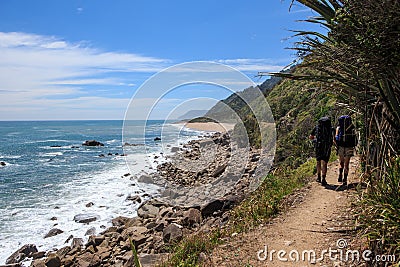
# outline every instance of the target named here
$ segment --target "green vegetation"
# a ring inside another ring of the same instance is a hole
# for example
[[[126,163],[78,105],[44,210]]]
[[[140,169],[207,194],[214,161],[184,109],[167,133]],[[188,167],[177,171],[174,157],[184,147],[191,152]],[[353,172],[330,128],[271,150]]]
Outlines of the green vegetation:
[[[200,123],[213,122],[217,122],[216,120],[206,117],[198,117],[193,119],[192,119],[187,122],[192,123]]]
[[[337,100],[334,95],[328,93],[320,82],[297,81],[286,79],[268,93],[266,97],[274,116],[277,129],[277,145],[275,159],[275,163],[289,166],[295,168],[299,166],[313,155],[314,150],[312,144],[308,141],[308,137],[312,129],[320,117],[327,116],[331,117],[332,121],[335,122],[337,117],[344,111],[336,105]],[[297,69],[292,73],[297,74],[302,73]]]
[[[363,226],[366,236],[371,240],[375,240],[374,245],[375,252],[381,254],[396,255],[398,260],[400,257],[400,201],[400,158],[398,158],[389,164],[387,173],[376,183],[375,187],[373,187],[363,195],[360,202],[361,212],[359,215],[359,223]]]
[[[142,267],[141,263],[140,262],[136,248],[131,239],[129,239],[134,259],[134,267]]]
[[[400,1],[352,0],[296,0],[300,3],[314,10],[319,16],[304,21],[319,24],[329,31],[326,35],[316,32],[298,31],[296,35],[304,37],[295,46],[302,63],[303,73],[293,75],[278,73],[277,76],[300,80],[319,81],[323,83],[327,90],[336,96],[338,100],[345,103],[348,109],[362,115],[362,119],[358,121],[361,127],[362,133],[360,142],[362,155],[363,177],[368,186],[361,202],[362,213],[359,215],[364,227],[364,233],[369,239],[371,248],[376,254],[399,253],[398,244],[400,238],[399,219],[400,210],[398,188],[399,177],[398,164],[398,159],[400,151],[400,41]]]
[[[170,259],[159,266],[163,267],[172,266],[186,267],[199,266],[199,258],[201,253],[210,253],[215,246],[221,243],[220,238],[221,234],[218,228],[209,233],[198,233],[194,235],[189,236],[185,238],[180,242],[174,246],[171,247],[171,251],[172,255]]]

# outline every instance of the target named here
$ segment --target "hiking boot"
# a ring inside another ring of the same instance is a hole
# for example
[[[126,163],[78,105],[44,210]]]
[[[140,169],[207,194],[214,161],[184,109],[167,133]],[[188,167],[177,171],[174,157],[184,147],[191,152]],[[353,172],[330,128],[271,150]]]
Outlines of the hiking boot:
[[[322,177],[321,185],[324,186],[326,186],[327,185],[326,178],[324,177]]]
[[[316,180],[316,182],[321,183],[321,176],[318,176]]]
[[[344,177],[343,181],[343,185],[347,185],[347,174],[345,174]]]

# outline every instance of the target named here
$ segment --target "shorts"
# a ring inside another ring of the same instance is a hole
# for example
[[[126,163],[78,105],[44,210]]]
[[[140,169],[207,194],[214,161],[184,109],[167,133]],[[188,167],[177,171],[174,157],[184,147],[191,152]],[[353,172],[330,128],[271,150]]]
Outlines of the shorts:
[[[354,156],[354,148],[352,147],[345,147],[339,146],[338,149],[338,156],[341,157],[349,157]]]
[[[316,151],[316,160],[319,161],[324,160],[322,161],[328,162],[330,158],[331,151],[330,147],[326,152],[318,151]]]

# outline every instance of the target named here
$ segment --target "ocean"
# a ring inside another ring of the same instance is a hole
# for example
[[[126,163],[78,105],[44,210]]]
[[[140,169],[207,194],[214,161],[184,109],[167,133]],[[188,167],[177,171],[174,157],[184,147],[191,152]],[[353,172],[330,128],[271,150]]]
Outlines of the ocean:
[[[129,131],[122,134],[124,121],[48,121],[10,122],[2,121],[0,125],[0,162],[5,162],[5,166],[0,168],[0,264],[3,264],[10,255],[24,244],[35,244],[40,252],[69,245],[65,242],[70,235],[86,239],[85,234],[89,229],[99,234],[106,227],[111,226],[111,220],[118,216],[135,217],[138,204],[127,199],[128,196],[146,193],[154,194],[154,189],[123,176],[128,172],[137,176],[153,171],[156,165],[164,160],[169,148],[197,138],[200,132],[184,128],[177,124],[154,121],[129,121]],[[93,214],[99,219],[89,224],[82,224],[74,221],[74,216],[80,214]],[[81,146],[87,140],[97,140],[105,146],[93,147]],[[64,233],[48,238],[43,238],[53,228],[61,229]],[[123,145],[127,139],[131,145],[125,151]],[[162,142],[153,139],[162,135]]]

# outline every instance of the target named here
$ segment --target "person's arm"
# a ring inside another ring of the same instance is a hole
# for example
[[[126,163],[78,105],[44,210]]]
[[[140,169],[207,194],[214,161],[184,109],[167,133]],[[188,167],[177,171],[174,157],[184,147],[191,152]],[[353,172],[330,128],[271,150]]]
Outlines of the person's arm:
[[[311,140],[314,140],[315,139],[316,129],[317,128],[314,128],[309,136],[310,141]]]
[[[337,127],[335,133],[335,134],[333,138],[334,145],[337,147],[336,136],[338,136],[339,132],[339,127]]]

